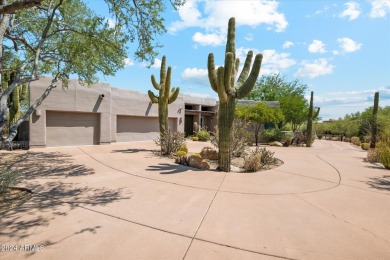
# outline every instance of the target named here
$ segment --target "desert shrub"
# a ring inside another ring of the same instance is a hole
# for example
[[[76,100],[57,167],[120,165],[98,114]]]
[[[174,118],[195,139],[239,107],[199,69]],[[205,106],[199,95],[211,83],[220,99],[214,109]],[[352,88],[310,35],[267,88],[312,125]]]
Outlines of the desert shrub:
[[[201,155],[199,153],[195,153],[191,155],[194,157],[200,157],[201,159]]]
[[[161,154],[164,155],[169,155],[167,156],[174,155],[178,151],[181,146],[186,144],[186,139],[185,141],[184,133],[176,132],[172,132],[174,133],[169,132],[169,133],[157,138],[154,142],[158,145],[161,146]]]
[[[192,139],[194,141],[198,141],[199,140],[197,136],[193,136]]]
[[[271,142],[275,141],[279,141],[280,142],[283,137],[283,133],[278,129],[276,128],[272,128],[274,129],[265,129],[262,134],[262,138],[261,140],[268,143]]]
[[[355,136],[353,137],[351,137],[351,144],[352,142],[355,146],[356,145],[360,146],[361,142],[360,143],[360,138]]]
[[[198,138],[199,141],[206,141],[210,140],[210,133],[205,129],[203,128],[196,133],[196,134]]]
[[[390,139],[389,142],[385,141],[386,142],[380,142],[376,144],[377,155],[379,162],[383,164],[386,169],[390,169]]]
[[[351,138],[347,137],[345,139],[344,137],[344,142],[351,142]]]
[[[11,186],[16,185],[18,182],[18,174],[16,171],[8,169],[4,169],[0,170],[0,194],[1,194],[5,193],[7,189]]]
[[[371,163],[375,163],[379,162],[378,154],[377,149],[368,149],[367,154],[367,161]]]
[[[370,146],[370,144],[368,143],[361,143],[361,148],[364,150],[368,150]]]
[[[318,133],[317,136],[320,141],[323,137],[323,134]]]
[[[274,152],[272,152],[263,148],[256,147],[255,151],[250,152],[244,159],[244,170],[247,172],[254,172],[258,171],[262,169],[266,166],[269,165],[273,165],[277,162],[276,158],[272,157],[274,156]]]
[[[188,152],[188,148],[186,144],[184,144],[180,146],[178,150],[178,151],[182,151],[185,152],[186,155]]]
[[[230,151],[231,151],[233,156],[238,157],[240,157],[246,154],[248,140],[250,139],[252,135],[246,130],[247,125],[248,124],[243,121],[239,120],[235,120],[233,124],[231,138],[231,143],[230,141],[231,146]],[[219,130],[217,125],[215,129],[214,135],[210,139],[213,146],[217,149],[219,148],[218,146],[219,140],[218,138],[219,134]]]

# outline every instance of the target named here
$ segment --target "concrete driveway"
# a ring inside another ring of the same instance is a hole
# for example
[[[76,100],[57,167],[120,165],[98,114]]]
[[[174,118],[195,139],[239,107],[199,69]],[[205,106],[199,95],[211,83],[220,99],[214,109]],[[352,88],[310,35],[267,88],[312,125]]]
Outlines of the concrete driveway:
[[[19,165],[25,177],[21,186],[30,189],[35,193],[30,201],[0,217],[0,259],[279,259],[390,259],[390,172],[379,167],[362,161],[366,153],[348,143],[325,141],[316,141],[313,148],[281,147],[270,147],[278,158],[284,161],[284,165],[269,171],[250,174],[201,171],[174,164],[171,159],[156,157],[152,151],[157,148],[153,142],[138,142],[96,146],[70,147],[35,149],[29,151],[25,162]],[[187,142],[191,152],[199,152],[205,143]]]

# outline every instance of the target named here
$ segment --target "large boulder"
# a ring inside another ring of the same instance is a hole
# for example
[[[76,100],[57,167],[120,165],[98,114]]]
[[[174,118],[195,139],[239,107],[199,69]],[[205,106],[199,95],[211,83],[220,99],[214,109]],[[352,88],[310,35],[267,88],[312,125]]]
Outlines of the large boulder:
[[[207,147],[204,147],[200,153],[201,157],[205,159],[214,160],[218,160],[218,154],[217,150],[216,150],[211,147],[205,146]]]
[[[199,154],[195,154],[188,157],[188,165],[191,167],[201,169],[203,170],[210,169],[210,165],[205,161],[202,158]]]

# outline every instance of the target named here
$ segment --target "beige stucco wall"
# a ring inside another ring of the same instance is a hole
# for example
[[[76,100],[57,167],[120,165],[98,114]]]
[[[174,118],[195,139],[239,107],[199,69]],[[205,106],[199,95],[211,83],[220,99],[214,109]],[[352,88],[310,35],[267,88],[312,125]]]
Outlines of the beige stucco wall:
[[[30,146],[34,147],[39,146],[46,146],[46,111],[58,111],[81,112],[97,113],[100,115],[99,144],[108,143],[117,141],[117,115],[150,118],[158,118],[158,108],[157,104],[151,104],[147,94],[143,94],[135,91],[115,88],[106,83],[95,84],[91,87],[81,86],[77,80],[70,80],[68,88],[64,89],[61,83],[54,89],[33,114],[30,120]],[[184,132],[184,99],[180,95],[177,100],[169,106],[169,110],[168,114],[170,121],[176,123],[175,127],[177,131]],[[43,77],[38,81],[31,82],[30,87],[30,102],[32,103],[42,95],[51,82],[51,78]],[[154,138],[158,135],[156,131],[153,135],[149,133],[148,138]],[[145,140],[145,136],[139,135],[139,140]],[[132,140],[137,140],[136,134]],[[98,97],[103,94],[104,98]],[[150,120],[145,120],[145,122],[150,122]]]

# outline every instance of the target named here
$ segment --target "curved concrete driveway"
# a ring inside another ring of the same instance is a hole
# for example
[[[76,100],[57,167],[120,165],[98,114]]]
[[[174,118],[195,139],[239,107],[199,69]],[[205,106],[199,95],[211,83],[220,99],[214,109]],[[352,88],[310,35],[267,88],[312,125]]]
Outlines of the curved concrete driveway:
[[[248,259],[390,259],[390,172],[363,161],[366,153],[348,143],[325,141],[316,141],[313,148],[270,148],[285,164],[273,170],[252,174],[199,171],[175,164],[170,159],[156,157],[151,151],[157,147],[151,142],[139,142],[101,146],[70,147],[37,149],[29,151],[26,162],[20,168],[26,173],[23,185],[35,191],[31,201],[1,217],[0,245],[19,245],[18,252],[0,252],[0,258],[7,259]],[[190,151],[199,152],[205,143],[189,142]],[[20,251],[20,245],[37,245],[34,251]]]

